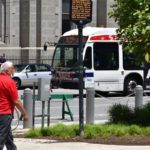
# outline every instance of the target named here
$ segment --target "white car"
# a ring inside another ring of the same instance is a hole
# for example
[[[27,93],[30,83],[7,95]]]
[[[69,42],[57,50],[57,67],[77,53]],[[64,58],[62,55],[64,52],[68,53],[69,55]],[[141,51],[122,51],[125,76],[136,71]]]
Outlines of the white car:
[[[12,77],[16,83],[16,84],[18,88],[22,87],[33,86],[34,83],[38,83],[38,78],[49,78],[51,80],[52,75],[51,73],[51,69],[50,65],[46,64],[17,64],[19,65],[14,65],[16,71],[15,72],[13,76]]]

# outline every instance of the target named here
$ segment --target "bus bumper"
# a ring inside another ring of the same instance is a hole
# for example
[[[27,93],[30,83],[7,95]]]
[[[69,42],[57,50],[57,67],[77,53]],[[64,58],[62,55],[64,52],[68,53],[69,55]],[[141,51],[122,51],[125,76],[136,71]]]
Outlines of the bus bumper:
[[[51,82],[52,88],[58,88],[71,89],[79,89],[79,84],[77,80],[64,80],[60,79],[62,80],[56,79],[52,79]]]

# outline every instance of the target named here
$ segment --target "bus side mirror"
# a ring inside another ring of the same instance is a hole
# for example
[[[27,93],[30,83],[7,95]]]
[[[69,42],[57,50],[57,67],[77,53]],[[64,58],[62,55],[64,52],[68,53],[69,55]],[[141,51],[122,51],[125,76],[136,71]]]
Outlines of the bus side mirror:
[[[47,47],[46,42],[43,47],[44,51],[47,51]]]

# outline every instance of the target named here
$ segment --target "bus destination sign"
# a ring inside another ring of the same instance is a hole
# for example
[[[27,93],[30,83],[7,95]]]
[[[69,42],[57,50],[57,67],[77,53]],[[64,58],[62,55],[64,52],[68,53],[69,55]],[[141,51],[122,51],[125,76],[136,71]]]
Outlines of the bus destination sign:
[[[92,21],[92,1],[90,0],[71,0],[70,13],[70,17],[71,21],[78,25],[81,24],[83,25],[88,23]]]

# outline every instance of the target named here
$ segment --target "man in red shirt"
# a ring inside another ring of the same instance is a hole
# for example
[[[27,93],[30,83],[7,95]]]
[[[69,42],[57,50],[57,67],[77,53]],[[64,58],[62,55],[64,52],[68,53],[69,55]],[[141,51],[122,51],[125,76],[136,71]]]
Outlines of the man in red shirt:
[[[4,145],[6,145],[7,149],[8,150],[18,150],[13,142],[13,138],[11,130],[11,124],[13,116],[14,108],[16,106],[24,116],[24,120],[28,120],[28,115],[21,102],[19,98],[18,93],[15,82],[14,81],[11,77],[11,75],[13,75],[15,70],[12,62],[9,62],[7,61],[1,65],[0,80],[0,150],[3,150]]]

